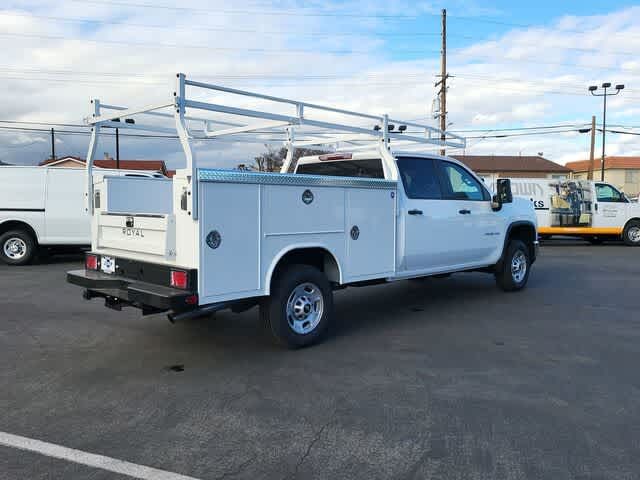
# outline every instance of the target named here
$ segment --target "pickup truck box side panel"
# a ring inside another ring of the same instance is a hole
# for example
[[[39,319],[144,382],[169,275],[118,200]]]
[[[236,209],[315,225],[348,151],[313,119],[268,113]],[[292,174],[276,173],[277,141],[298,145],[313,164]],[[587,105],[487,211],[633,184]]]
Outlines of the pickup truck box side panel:
[[[200,189],[199,200],[207,207],[202,209],[199,221],[201,225],[200,244],[200,302],[209,303],[209,298],[216,298],[223,295],[244,296],[254,296],[260,293],[261,286],[259,269],[260,261],[260,235],[260,184],[202,183]]]
[[[279,260],[291,250],[310,248],[322,248],[332,256],[337,265],[338,283],[386,277],[394,273],[396,200],[395,182],[372,181],[374,188],[366,188],[368,179],[323,179],[299,185],[294,184],[305,179],[299,175],[290,184],[282,183],[291,176],[252,174],[246,174],[241,178],[253,181],[233,182],[235,173],[208,171],[199,183],[201,211],[199,239],[200,267],[199,304],[205,304],[269,294],[271,278]]]
[[[386,277],[395,274],[396,228],[396,207],[397,191],[391,191],[352,189],[346,189],[346,210],[347,214],[345,230],[348,234],[344,237],[346,242],[346,276],[349,281],[363,280],[373,277]]]

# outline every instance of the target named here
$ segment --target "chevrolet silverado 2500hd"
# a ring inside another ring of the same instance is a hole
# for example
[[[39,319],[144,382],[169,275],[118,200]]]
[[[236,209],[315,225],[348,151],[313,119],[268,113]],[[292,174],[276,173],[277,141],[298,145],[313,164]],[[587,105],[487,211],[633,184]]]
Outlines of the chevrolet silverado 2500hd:
[[[173,121],[185,153],[186,165],[172,180],[171,200],[165,210],[149,212],[149,180],[127,179],[126,200],[121,178],[111,177],[88,183],[86,207],[92,216],[92,247],[83,270],[68,272],[68,281],[84,288],[84,298],[103,298],[107,307],[136,306],[145,313],[168,312],[172,321],[229,308],[238,312],[259,304],[260,314],[277,340],[289,347],[307,346],[322,338],[333,318],[333,290],[345,286],[387,282],[464,271],[479,271],[494,275],[499,286],[509,292],[525,287],[537,254],[536,215],[529,200],[512,198],[508,179],[498,183],[495,196],[467,167],[450,158],[415,151],[415,147],[462,147],[465,139],[447,134],[443,142],[440,131],[420,124],[231,89],[189,80],[179,73],[175,96],[170,101],[141,109],[106,106],[95,100],[88,122],[94,127],[86,164],[90,173],[99,129],[121,118],[146,115],[154,120],[167,118]],[[268,134],[269,138],[281,132],[289,151],[280,174],[199,168],[190,144],[193,139],[226,138],[242,141]],[[294,113],[283,113],[282,108],[257,110],[204,101],[206,94],[239,96],[295,109]],[[298,146],[339,144],[336,152],[294,161],[293,151]],[[136,128],[163,131],[156,123],[135,123]],[[186,94],[187,88],[199,89],[199,100],[191,100]]]

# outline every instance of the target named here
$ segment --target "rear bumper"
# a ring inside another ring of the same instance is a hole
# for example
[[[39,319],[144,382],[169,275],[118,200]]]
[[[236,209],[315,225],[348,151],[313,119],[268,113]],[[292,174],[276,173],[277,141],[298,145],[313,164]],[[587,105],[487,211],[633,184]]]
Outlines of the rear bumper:
[[[157,312],[171,310],[179,312],[197,308],[197,293],[131,279],[122,276],[106,274],[98,271],[84,270],[67,271],[67,282],[85,288],[85,298],[89,299],[97,297],[104,298],[113,305],[127,304],[144,309],[151,309]]]

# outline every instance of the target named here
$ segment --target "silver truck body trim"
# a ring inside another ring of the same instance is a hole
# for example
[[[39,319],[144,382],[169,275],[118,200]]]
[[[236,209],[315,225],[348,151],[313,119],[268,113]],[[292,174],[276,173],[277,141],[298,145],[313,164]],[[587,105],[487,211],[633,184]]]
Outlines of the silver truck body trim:
[[[343,187],[396,190],[398,182],[381,179],[314,175],[299,174],[264,173],[254,172],[208,169],[198,169],[198,180],[205,182],[219,182],[253,184],[287,185],[292,186],[312,186]]]

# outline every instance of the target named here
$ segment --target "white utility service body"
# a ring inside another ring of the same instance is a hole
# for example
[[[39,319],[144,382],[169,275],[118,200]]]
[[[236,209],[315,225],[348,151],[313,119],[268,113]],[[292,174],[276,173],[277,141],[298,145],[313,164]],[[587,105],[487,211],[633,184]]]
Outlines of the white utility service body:
[[[0,259],[10,264],[19,265],[27,263],[32,258],[36,247],[68,246],[89,246],[91,242],[91,224],[84,200],[87,182],[87,173],[85,168],[72,168],[37,166],[0,166]],[[94,173],[95,182],[101,182],[104,176],[122,176],[149,177],[165,182],[165,188],[170,187],[170,183],[162,174],[147,171],[96,169]]]
[[[554,235],[565,236],[579,236],[597,244],[606,239],[622,239],[627,245],[640,246],[640,204],[632,202],[613,185],[600,181],[568,179],[510,178],[513,196],[528,199],[534,207],[538,221],[538,234],[546,237]]]
[[[174,118],[188,164],[172,178],[170,209],[149,211],[154,181],[105,177],[104,182],[87,185],[87,209],[92,212],[92,247],[84,270],[68,272],[68,281],[85,288],[84,298],[104,297],[106,306],[118,309],[125,305],[140,307],[145,314],[168,310],[172,321],[228,308],[240,310],[259,304],[263,315],[277,339],[289,346],[303,346],[317,341],[326,330],[332,311],[332,289],[344,286],[359,285],[478,269],[495,273],[499,284],[508,291],[524,287],[537,252],[536,216],[528,200],[511,200],[507,182],[499,184],[499,195],[493,196],[479,178],[456,160],[431,154],[391,151],[390,140],[401,146],[432,144],[462,147],[465,141],[458,137],[440,140],[441,131],[409,122],[392,121],[420,131],[419,136],[402,128],[394,133],[387,116],[373,116],[190,81],[180,74],[174,102],[141,110],[104,106],[94,99],[95,112],[87,121],[94,126],[87,164],[90,172],[99,128],[121,118],[143,113]],[[196,168],[190,139],[233,136],[259,131],[278,131],[284,128],[289,151],[280,174]],[[375,175],[300,174],[293,162],[294,147],[346,142],[350,152],[301,159],[299,164],[329,166],[334,162],[375,161],[378,167]],[[184,95],[187,86],[295,106],[295,116],[190,100]],[[263,120],[241,125],[218,119],[186,117],[185,108]],[[366,126],[310,117],[309,110],[348,117],[370,124]],[[123,196],[126,189],[126,197],[115,210],[102,200]],[[135,123],[136,128],[155,130],[160,127]],[[158,112],[168,106],[174,109],[173,115]],[[204,123],[201,131],[191,127],[190,123]],[[301,131],[304,126],[314,127],[313,133]],[[132,183],[124,190],[119,185],[125,181]]]

